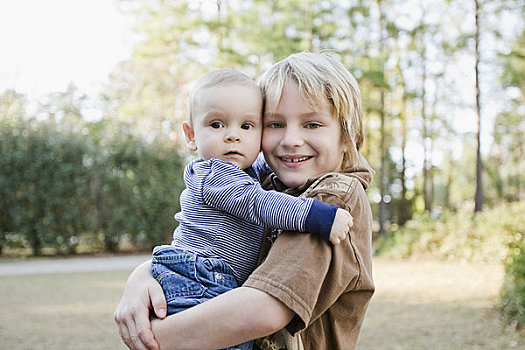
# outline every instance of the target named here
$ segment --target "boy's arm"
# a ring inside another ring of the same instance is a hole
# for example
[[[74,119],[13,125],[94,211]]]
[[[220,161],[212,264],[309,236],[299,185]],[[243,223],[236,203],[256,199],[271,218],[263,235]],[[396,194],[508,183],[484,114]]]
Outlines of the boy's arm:
[[[338,208],[337,206],[308,198],[300,198],[276,191],[265,191],[260,184],[234,165],[223,161],[211,160],[209,171],[202,184],[202,198],[207,204],[230,214],[263,226],[286,230],[315,233],[320,235],[326,240],[336,244],[344,238],[352,225],[350,214]]]
[[[152,329],[161,349],[215,349],[231,347],[249,340],[259,338],[273,333],[282,328],[292,320],[294,313],[280,301],[268,294],[256,289],[241,286],[182,312],[169,316],[165,320],[152,320]],[[207,333],[203,336],[203,329]]]

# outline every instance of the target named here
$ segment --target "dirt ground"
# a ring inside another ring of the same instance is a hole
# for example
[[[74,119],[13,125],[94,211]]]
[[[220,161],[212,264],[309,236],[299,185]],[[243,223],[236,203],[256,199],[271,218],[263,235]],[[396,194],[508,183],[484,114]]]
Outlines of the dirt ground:
[[[499,264],[433,261],[395,260],[375,257],[374,262],[374,275],[376,290],[364,323],[358,347],[359,350],[378,349],[388,350],[401,349],[450,350],[487,349],[495,350],[514,349],[525,349],[525,338],[520,337],[502,324],[497,309],[499,298],[499,291],[504,274],[503,267]]]
[[[374,264],[376,291],[367,313],[357,350],[366,350],[525,350],[525,339],[502,325],[496,307],[504,269],[498,264],[481,264],[450,262],[393,260],[375,257]],[[48,262],[47,272],[27,273],[30,265],[18,266],[18,274],[8,273],[18,265],[2,266],[4,273],[0,275],[0,349],[61,350],[125,349],[119,338],[112,316],[132,267],[143,261],[143,256],[133,260],[115,258],[82,260],[64,259],[58,262],[61,268],[57,270],[56,262]],[[112,266],[115,271],[102,271],[96,266]],[[85,272],[86,266],[96,267],[96,271]]]

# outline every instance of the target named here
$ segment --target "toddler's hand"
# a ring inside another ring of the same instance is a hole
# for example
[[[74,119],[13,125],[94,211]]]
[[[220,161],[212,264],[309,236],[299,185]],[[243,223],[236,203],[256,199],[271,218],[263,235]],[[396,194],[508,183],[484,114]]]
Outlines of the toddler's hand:
[[[353,225],[353,219],[351,215],[348,211],[341,209],[337,209],[335,217],[332,226],[329,239],[333,245],[337,245],[346,238],[347,233],[349,232]]]

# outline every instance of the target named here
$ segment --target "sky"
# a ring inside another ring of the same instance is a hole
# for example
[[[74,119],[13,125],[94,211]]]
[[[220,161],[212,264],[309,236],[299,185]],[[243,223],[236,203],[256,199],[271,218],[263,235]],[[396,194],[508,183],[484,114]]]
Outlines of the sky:
[[[116,0],[22,0],[10,1],[2,0],[0,6],[0,93],[10,87],[27,94],[32,98],[38,99],[51,92],[64,91],[71,81],[90,97],[94,97],[106,81],[109,74],[116,64],[130,56],[132,44],[131,20],[119,12]]]

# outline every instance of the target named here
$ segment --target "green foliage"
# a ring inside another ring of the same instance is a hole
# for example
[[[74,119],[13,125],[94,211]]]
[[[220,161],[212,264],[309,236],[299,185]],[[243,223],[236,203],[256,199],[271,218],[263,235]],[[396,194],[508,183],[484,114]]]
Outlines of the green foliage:
[[[6,215],[2,225],[2,232],[23,232],[26,239],[35,255],[40,255],[43,244],[55,242],[60,249],[75,250],[70,240],[74,232],[80,232],[86,228],[85,216],[81,214],[85,212],[84,203],[81,199],[84,178],[79,168],[73,165],[82,161],[83,145],[77,139],[65,137],[50,130],[46,126],[35,130],[21,122],[11,127],[4,125],[0,132],[2,158],[0,167],[4,170],[0,176],[1,190],[1,209]]]
[[[16,120],[0,119],[0,179],[1,245],[30,247],[34,255],[40,255],[44,247],[51,247],[58,253],[74,253],[85,237],[97,237],[106,251],[116,251],[119,242],[124,236],[146,248],[168,240],[174,227],[172,216],[178,209],[178,198],[183,185],[181,173],[183,165],[181,157],[169,149],[168,145],[148,144],[137,138],[116,134],[109,138],[101,138],[97,131],[100,127],[99,123],[80,125],[80,132],[59,130],[61,125],[49,120],[42,122],[27,118]]]
[[[514,86],[520,88],[522,91],[525,90],[525,27],[521,34],[511,45],[512,48],[510,53],[502,55],[504,68],[502,79],[505,86]]]
[[[440,259],[456,259],[472,261],[503,261],[509,250],[507,242],[518,233],[525,232],[525,225],[522,214],[525,210],[525,203],[519,202],[510,204],[504,204],[492,209],[487,210],[474,216],[469,212],[445,212],[435,219],[428,213],[419,214],[398,229],[390,232],[385,236],[379,239],[377,253],[383,255],[399,257],[424,256],[429,256]]]
[[[505,276],[503,286],[501,292],[501,305],[504,317],[509,323],[513,323],[518,328],[525,328],[525,230],[516,233],[513,237],[509,237],[508,250],[508,254],[505,265]]]
[[[89,159],[94,174],[91,193],[95,214],[95,223],[92,230],[102,233],[105,250],[114,251],[119,241],[125,236],[129,236],[133,242],[148,248],[157,243],[166,242],[170,236],[173,229],[172,215],[179,209],[178,202],[179,196],[183,187],[182,176],[182,170],[183,166],[181,157],[169,150],[166,145],[154,144],[147,145],[136,138],[128,137],[116,137],[108,142],[103,142],[104,147],[98,147],[98,152],[93,159]]]
[[[510,54],[502,55],[503,73],[501,79],[504,86],[513,91],[513,98],[505,106],[505,110],[496,116],[493,129],[494,145],[491,149],[492,161],[488,166],[490,178],[493,185],[495,196],[510,201],[519,200],[524,197],[525,183],[523,176],[523,171],[525,164],[524,152],[525,148],[525,114],[523,107],[525,100],[525,30],[511,46]]]

